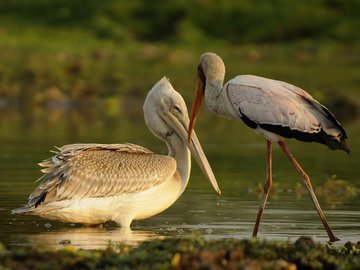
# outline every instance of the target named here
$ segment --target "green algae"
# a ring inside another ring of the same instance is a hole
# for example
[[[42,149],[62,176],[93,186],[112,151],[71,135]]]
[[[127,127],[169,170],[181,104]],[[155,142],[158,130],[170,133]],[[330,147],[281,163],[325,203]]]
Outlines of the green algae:
[[[250,239],[240,240],[207,241],[200,237],[193,238],[156,240],[145,242],[136,247],[112,243],[106,250],[78,250],[69,246],[59,250],[43,249],[32,247],[6,247],[0,244],[0,269],[114,269],[290,269],[360,269],[360,242],[356,243],[348,242],[342,246],[318,243],[307,237],[301,237],[294,243],[283,241],[274,241]]]

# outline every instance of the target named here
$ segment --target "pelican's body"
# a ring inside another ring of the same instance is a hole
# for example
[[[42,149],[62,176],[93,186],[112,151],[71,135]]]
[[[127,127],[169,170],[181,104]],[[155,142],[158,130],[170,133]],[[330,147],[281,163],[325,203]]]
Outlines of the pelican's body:
[[[49,219],[86,224],[99,224],[111,220],[126,227],[130,224],[132,220],[143,219],[159,213],[166,209],[174,203],[185,189],[188,179],[183,182],[176,169],[177,165],[175,158],[154,154],[149,150],[136,145],[126,144],[74,144],[61,147],[58,154],[50,159],[39,164],[51,170],[44,177],[44,182],[32,193],[28,206],[20,209],[27,213],[36,215]],[[189,153],[185,153],[187,159],[183,165],[189,172],[190,160]]]
[[[202,169],[209,179],[216,191],[220,193],[214,176],[199,143],[196,138],[189,145],[186,140],[188,120],[188,116],[186,106],[180,94],[176,92],[165,77],[152,88],[147,97],[144,106],[145,121],[152,132],[167,143],[169,150],[169,156],[158,155],[141,146],[130,144],[74,144],[61,147],[55,156],[41,163],[44,174],[42,182],[30,196],[28,204],[24,207],[13,210],[14,213],[38,215],[44,218],[76,223],[91,224],[97,224],[112,220],[125,228],[129,228],[132,221],[149,217],[162,212],[174,203],[184,191],[189,179],[191,163],[190,149]]]
[[[302,178],[307,188],[331,241],[336,241],[337,239],[332,232],[321,209],[314,192],[309,178],[292,155],[285,144],[285,138],[293,138],[307,142],[317,142],[327,145],[331,150],[340,149],[348,152],[352,151],[345,141],[347,137],[346,132],[328,109],[322,105],[304,90],[288,83],[251,75],[240,75],[223,84],[225,73],[225,66],[221,58],[213,53],[206,53],[201,56],[198,71],[197,93],[193,106],[192,115],[189,128],[189,139],[204,95],[208,108],[217,115],[243,122],[249,127],[267,138],[267,181],[264,187],[264,191],[254,229],[253,236],[257,235],[258,228],[272,182],[272,142],[278,143],[284,152],[291,161]]]

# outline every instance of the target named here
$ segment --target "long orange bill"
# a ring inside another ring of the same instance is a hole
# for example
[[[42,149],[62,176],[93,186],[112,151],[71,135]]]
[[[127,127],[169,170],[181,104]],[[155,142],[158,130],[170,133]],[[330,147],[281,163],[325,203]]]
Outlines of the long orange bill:
[[[188,131],[188,142],[192,141],[191,140],[191,135],[194,128],[197,116],[201,106],[204,95],[204,87],[202,82],[200,78],[197,79],[196,91],[193,103],[191,112],[191,116]]]

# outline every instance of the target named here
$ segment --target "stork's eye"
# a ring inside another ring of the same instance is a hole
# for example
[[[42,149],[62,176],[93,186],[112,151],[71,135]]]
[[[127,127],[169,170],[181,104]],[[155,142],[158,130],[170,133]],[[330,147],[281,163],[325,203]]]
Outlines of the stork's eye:
[[[174,111],[180,114],[182,114],[182,112],[179,106],[175,105],[174,104],[173,110],[174,108]]]

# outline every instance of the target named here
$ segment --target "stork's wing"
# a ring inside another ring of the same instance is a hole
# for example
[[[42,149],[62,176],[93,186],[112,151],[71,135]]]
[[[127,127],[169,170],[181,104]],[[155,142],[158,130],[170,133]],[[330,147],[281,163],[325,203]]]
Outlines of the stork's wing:
[[[315,133],[319,132],[322,122],[327,127],[331,128],[331,123],[327,122],[328,112],[305,91],[290,84],[255,76],[245,75],[239,76],[228,82],[226,86],[228,96],[235,110],[242,116],[246,117],[257,124],[264,124],[277,125],[304,132],[311,133]]]
[[[345,131],[328,109],[315,100],[312,96],[302,89],[290,84],[283,82],[250,75],[238,76],[231,80],[224,86],[231,104],[245,123],[252,128],[260,127],[283,136],[295,138],[307,141],[317,141],[326,144],[332,149],[339,148],[334,145],[329,145],[332,141],[343,142],[347,137]]]
[[[73,144],[60,147],[56,155],[46,160],[39,164],[43,169],[44,174],[40,179],[41,183],[29,197],[28,207],[36,206],[44,201],[46,202],[77,198],[110,196],[141,191],[157,185],[174,175],[176,168],[176,161],[171,157],[155,154],[147,149],[137,145],[131,144]]]

